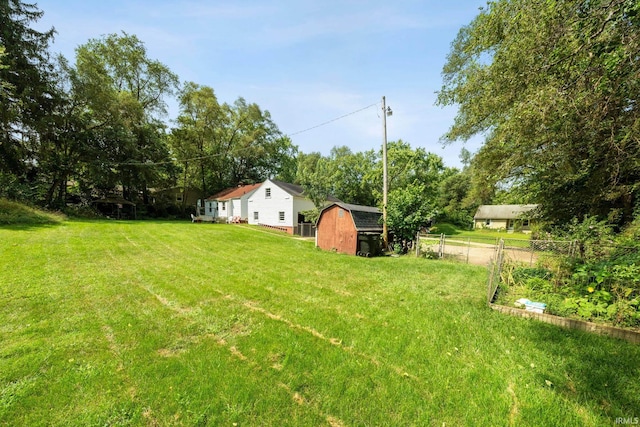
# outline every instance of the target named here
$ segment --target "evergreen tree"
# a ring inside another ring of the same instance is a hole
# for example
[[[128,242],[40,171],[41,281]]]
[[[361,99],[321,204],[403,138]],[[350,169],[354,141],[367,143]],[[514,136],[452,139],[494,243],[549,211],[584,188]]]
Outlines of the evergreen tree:
[[[20,185],[35,181],[37,177],[39,135],[47,125],[47,119],[54,107],[57,97],[51,81],[52,66],[49,61],[48,46],[54,35],[54,28],[42,33],[29,27],[44,15],[35,4],[27,4],[17,0],[1,0],[0,5],[0,46],[3,52],[0,62],[0,90],[2,102],[0,102],[0,185],[7,195],[15,197],[28,196],[20,193],[17,189]]]

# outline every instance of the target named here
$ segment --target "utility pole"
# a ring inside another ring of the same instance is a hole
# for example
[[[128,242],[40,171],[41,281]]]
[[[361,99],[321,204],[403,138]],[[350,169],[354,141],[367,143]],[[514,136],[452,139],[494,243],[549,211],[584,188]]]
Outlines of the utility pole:
[[[387,159],[387,130],[386,119],[387,115],[392,116],[392,110],[386,106],[386,99],[383,95],[382,100],[383,135],[383,200],[383,236],[384,250],[388,250],[388,237],[387,214],[388,192],[388,182]]]

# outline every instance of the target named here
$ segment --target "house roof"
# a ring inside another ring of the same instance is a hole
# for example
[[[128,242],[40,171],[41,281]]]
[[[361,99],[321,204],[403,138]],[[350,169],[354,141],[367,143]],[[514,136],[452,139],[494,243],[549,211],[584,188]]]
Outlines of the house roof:
[[[307,197],[304,193],[304,189],[302,186],[281,181],[272,179],[270,179],[271,182],[279,187],[288,193],[293,196],[302,197]],[[333,196],[330,195],[327,197],[327,201],[336,202],[341,201]]]
[[[373,207],[360,205],[348,204],[340,202],[335,202],[323,209],[320,216],[322,216],[322,212],[334,206],[338,206],[350,212],[353,219],[356,230],[362,232],[382,232],[383,228],[380,220],[382,213],[377,207]]]
[[[246,194],[250,193],[256,190],[262,183],[256,183],[258,184],[242,185],[236,187],[228,188],[211,196],[206,200],[215,200],[224,201],[233,199],[240,198]]]
[[[528,204],[524,205],[483,205],[479,206],[473,219],[517,219],[522,217],[522,215],[537,208],[538,204]]]

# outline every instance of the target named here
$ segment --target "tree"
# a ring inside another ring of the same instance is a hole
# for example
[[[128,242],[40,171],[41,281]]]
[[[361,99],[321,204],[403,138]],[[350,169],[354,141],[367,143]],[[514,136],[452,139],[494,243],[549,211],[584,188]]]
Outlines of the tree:
[[[298,158],[296,182],[305,188],[305,192],[319,209],[324,206],[329,195],[336,197],[346,203],[356,204],[369,206],[377,204],[374,188],[376,184],[376,172],[378,158],[373,150],[354,153],[346,146],[336,146],[331,149],[329,156],[323,156],[319,153],[300,154]]]
[[[406,247],[415,237],[418,231],[437,215],[437,199],[444,170],[442,158],[421,148],[413,149],[409,143],[400,140],[389,142],[387,147],[388,179],[388,192],[387,222],[396,242]],[[376,173],[375,195],[380,205],[382,198],[382,163],[379,162]]]
[[[66,205],[68,183],[71,177],[77,179],[82,163],[90,160],[90,154],[89,149],[93,139],[90,116],[86,114],[84,102],[77,96],[76,85],[77,81],[75,71],[63,56],[58,56],[55,77],[58,100],[50,116],[48,125],[41,133],[39,137],[38,164],[42,179],[47,185],[47,190],[43,200],[44,206],[62,208]]]
[[[463,147],[460,152],[459,154],[459,158],[463,165],[463,169],[464,169],[468,168],[471,162],[471,160],[473,156],[470,151]]]
[[[463,227],[468,227],[473,224],[473,212],[477,206],[473,204],[469,205],[465,202],[471,190],[471,175],[466,167],[462,172],[454,168],[446,171],[440,184],[437,201],[437,205],[439,214],[439,220],[450,222]]]
[[[297,152],[297,148],[292,144],[290,139],[282,134],[271,118],[270,112],[263,110],[255,103],[248,104],[241,96],[234,102],[233,106],[224,106],[229,112],[227,126],[221,129],[221,138],[229,142],[229,148],[231,172],[230,180],[233,184],[243,182],[259,182],[271,176],[275,176],[291,167],[292,160]]]
[[[589,214],[623,223],[630,221],[640,188],[640,132],[640,110],[637,105],[640,88],[640,5],[636,0],[552,1],[534,0],[499,0],[490,3],[470,24],[460,30],[443,71],[444,85],[437,98],[440,105],[459,104],[459,112],[444,141],[465,140],[478,133],[486,133],[486,142],[474,158],[474,165],[488,187],[515,186],[528,193],[541,204],[545,217],[551,221],[562,222]]]
[[[376,184],[375,179],[375,173],[376,165],[379,160],[375,152],[372,150],[354,153],[346,146],[332,147],[328,160],[329,163],[327,180],[331,185],[330,194],[347,203],[369,206],[375,206],[378,201],[376,198],[374,190]]]
[[[442,158],[420,147],[413,149],[410,144],[401,140],[388,142],[387,152],[388,164],[388,183],[390,191],[397,188],[404,188],[413,184],[421,184],[426,197],[433,199],[437,196],[441,175],[444,169]],[[375,186],[379,192],[382,188],[382,165],[380,162],[378,172],[380,177],[379,182],[381,184]]]
[[[51,64],[49,63],[48,46],[54,35],[54,28],[44,32],[33,30],[29,25],[40,19],[43,14],[35,4],[27,4],[17,0],[0,1],[0,45],[2,52],[0,71],[0,90],[1,96],[0,111],[0,177],[4,181],[0,186],[5,192],[16,183],[26,184],[29,188],[37,184],[37,148],[39,141],[39,134],[46,125],[57,98],[51,82]]]
[[[179,100],[181,111],[176,121],[178,127],[172,129],[170,139],[176,159],[184,168],[184,174],[183,185],[198,183],[203,195],[207,194],[208,187],[207,183],[208,167],[212,162],[216,152],[214,144],[214,136],[217,127],[223,119],[223,113],[212,88],[198,85],[192,82],[186,82],[179,95]],[[193,170],[198,171],[190,174],[190,162]]]
[[[387,223],[394,236],[394,240],[395,244],[400,245],[405,252],[409,243],[415,240],[416,235],[420,228],[426,225],[436,214],[435,207],[432,200],[426,196],[427,192],[424,184],[412,183],[404,187],[394,189],[389,192],[387,214]]]
[[[179,98],[181,110],[176,126],[172,131],[172,146],[179,162],[185,166],[184,178],[189,184],[201,189],[203,195],[237,184],[259,182],[271,176],[281,176],[289,178],[293,175],[294,160],[297,150],[288,137],[283,136],[273,121],[268,111],[262,111],[257,104],[248,104],[243,98],[239,98],[233,105],[219,103],[212,88],[189,82],[184,85]],[[197,170],[196,176],[188,171]]]
[[[304,188],[304,194],[314,203],[315,209],[309,211],[303,212],[307,221],[316,222],[319,216],[320,210],[325,204],[328,198],[331,194],[331,183],[329,179],[330,174],[329,160],[318,152],[313,152],[308,154],[300,153],[297,157],[296,177],[295,182]]]
[[[173,174],[164,125],[160,120],[166,113],[165,97],[173,94],[178,85],[178,77],[159,61],[148,58],[144,44],[135,36],[124,33],[104,36],[100,39],[93,39],[76,49],[77,95],[83,98],[93,121],[92,128],[102,135],[95,135],[94,160],[88,168],[94,182],[111,185],[116,181],[122,185],[125,198],[135,198],[141,191],[144,203],[148,203],[148,187],[160,184],[167,174]]]

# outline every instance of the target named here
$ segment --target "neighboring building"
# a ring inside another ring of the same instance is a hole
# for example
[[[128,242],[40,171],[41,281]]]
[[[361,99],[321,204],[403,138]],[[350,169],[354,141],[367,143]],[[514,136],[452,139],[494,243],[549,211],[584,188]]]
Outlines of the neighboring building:
[[[229,222],[246,222],[249,216],[248,209],[248,199],[256,190],[262,184],[241,185],[224,190],[208,198],[204,202],[204,211],[202,216],[211,217]]]
[[[509,231],[516,229],[520,229],[524,232],[530,232],[532,217],[531,213],[539,206],[535,204],[529,204],[527,205],[483,205],[479,206],[474,217],[474,228],[503,229]]]
[[[381,235],[383,228],[381,221],[382,214],[378,208],[374,207],[355,205],[338,202],[325,207],[321,212],[317,222],[316,246],[326,250],[335,250],[342,253],[367,256],[378,255],[381,251]]]
[[[189,187],[185,188],[181,186],[178,186],[169,188],[156,190],[157,189],[150,189],[153,204],[181,206],[195,206],[200,196],[199,191]]]
[[[137,219],[137,215],[136,204],[121,197],[117,196],[112,196],[92,201],[92,203],[99,212],[105,215],[109,218],[120,219]]]
[[[293,234],[296,226],[300,223],[304,222],[304,217],[301,212],[314,209],[314,203],[304,195],[303,187],[293,184],[271,179],[266,179],[253,193],[248,199],[248,220],[249,224],[270,226],[287,232]],[[338,201],[334,197],[330,201]]]

